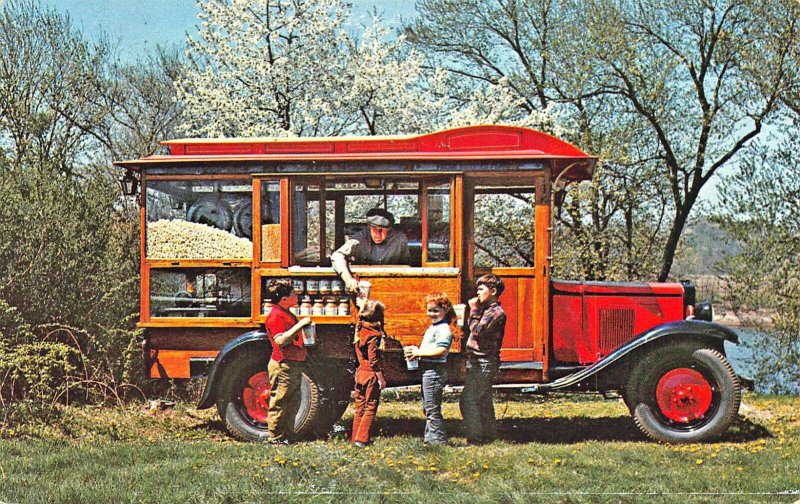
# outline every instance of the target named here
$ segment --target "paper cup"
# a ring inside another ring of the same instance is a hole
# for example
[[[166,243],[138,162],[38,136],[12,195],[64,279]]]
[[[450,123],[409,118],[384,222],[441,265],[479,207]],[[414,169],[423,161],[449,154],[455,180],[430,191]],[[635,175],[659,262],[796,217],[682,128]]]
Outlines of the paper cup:
[[[418,369],[419,365],[419,360],[418,358],[415,358],[411,359],[406,359],[406,361],[407,369],[411,371],[416,370]]]
[[[453,306],[456,315],[457,323],[457,327],[463,327],[466,311],[466,304],[458,304]]]
[[[303,327],[302,330],[303,342],[304,346],[314,346],[316,343],[316,329],[315,324],[312,323]]]
[[[358,282],[358,290],[357,297],[361,298],[368,299],[371,287],[371,283],[366,280],[362,280]]]

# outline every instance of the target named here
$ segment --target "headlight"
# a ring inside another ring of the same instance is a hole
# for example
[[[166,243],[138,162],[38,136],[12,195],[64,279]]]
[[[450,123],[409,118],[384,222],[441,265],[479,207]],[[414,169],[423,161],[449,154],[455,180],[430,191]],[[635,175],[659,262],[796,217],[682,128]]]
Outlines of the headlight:
[[[694,317],[696,320],[713,321],[713,309],[712,304],[708,302],[704,302],[695,305],[694,310]]]

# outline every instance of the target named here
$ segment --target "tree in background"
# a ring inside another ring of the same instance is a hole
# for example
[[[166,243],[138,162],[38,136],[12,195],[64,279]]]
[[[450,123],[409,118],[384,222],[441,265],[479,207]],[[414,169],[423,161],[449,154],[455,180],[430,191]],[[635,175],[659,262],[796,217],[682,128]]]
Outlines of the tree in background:
[[[0,16],[0,201],[0,311],[14,314],[0,328],[4,341],[15,345],[0,350],[0,397],[4,404],[18,404],[18,395],[7,403],[10,379],[14,393],[28,385],[52,379],[64,387],[63,375],[44,377],[38,373],[49,366],[43,361],[37,366],[37,356],[51,355],[55,369],[78,371],[85,391],[96,386],[103,396],[117,384],[135,379],[133,362],[138,352],[133,319],[138,303],[138,213],[135,202],[121,199],[116,179],[121,175],[108,165],[111,158],[155,151],[158,139],[170,135],[176,109],[168,69],[176,70],[175,60],[163,55],[164,66],[117,63],[105,40],[88,44],[66,17],[26,0],[3,3]],[[86,356],[76,366],[74,351]]]
[[[687,0],[679,2],[591,2],[578,19],[578,25],[586,28],[584,56],[596,72],[602,94],[620,97],[625,105],[618,113],[639,117],[648,125],[650,141],[658,146],[662,180],[668,181],[672,214],[670,229],[663,250],[659,280],[664,282],[668,278],[682,231],[702,189],[720,168],[729,164],[776,114],[781,98],[797,77],[789,58],[800,42],[798,19],[800,4],[792,0],[732,0],[713,3]]]
[[[726,165],[774,116],[781,97],[797,87],[796,66],[789,57],[798,47],[797,19],[799,6],[796,1],[736,0],[710,3],[697,0],[630,2],[558,2],[551,0],[441,0],[419,0],[420,18],[406,28],[410,40],[434,56],[444,68],[471,81],[478,88],[507,79],[526,111],[555,105],[574,143],[604,159],[596,184],[571,203],[560,219],[567,230],[563,235],[583,259],[584,278],[642,277],[652,270],[662,282],[668,278],[681,233],[703,187],[719,168]],[[660,265],[652,260],[651,255],[661,254]]]
[[[653,149],[641,141],[642,122],[614,114],[618,99],[601,94],[582,53],[581,41],[585,36],[574,24],[576,6],[554,1],[422,0],[416,3],[420,18],[404,28],[409,40],[427,53],[436,66],[446,69],[458,85],[451,87],[455,100],[469,101],[470,97],[502,89],[507,109],[525,117],[544,114],[549,121],[538,120],[529,125],[549,131],[602,158],[593,183],[569,191],[563,210],[559,214],[554,266],[559,275],[593,279],[644,278],[653,270],[651,257],[659,241],[653,238],[663,232],[659,225],[665,202],[659,195],[662,189],[659,179],[647,175],[653,172]]]
[[[800,120],[796,118],[785,125],[789,135],[781,142],[765,142],[750,149],[744,159],[738,172],[724,178],[720,188],[720,204],[713,217],[739,246],[741,250],[724,260],[722,268],[729,276],[734,307],[746,322],[750,311],[764,309],[775,313],[772,327],[761,324],[759,329],[766,335],[753,343],[757,376],[770,386],[769,392],[786,392],[797,393],[800,380],[800,179],[796,176],[797,153],[800,148]]]
[[[188,69],[177,81],[178,97],[185,106],[183,131],[195,136],[336,136],[350,134],[368,135],[429,132],[443,127],[499,121],[536,126],[547,120],[546,115],[534,109],[525,114],[518,104],[519,97],[509,92],[510,80],[499,80],[484,89],[455,94],[451,91],[460,84],[443,73],[433,70],[423,53],[407,43],[405,36],[393,37],[376,15],[360,36],[348,34],[350,7],[344,0],[279,0],[267,2],[220,0],[199,2],[201,22],[197,38],[188,38]]]

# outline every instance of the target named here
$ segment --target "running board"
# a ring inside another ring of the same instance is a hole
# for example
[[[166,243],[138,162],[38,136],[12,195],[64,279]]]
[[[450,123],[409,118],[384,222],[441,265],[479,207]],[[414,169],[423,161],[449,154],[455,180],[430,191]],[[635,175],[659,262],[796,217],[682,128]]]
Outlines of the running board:
[[[509,362],[501,363],[499,367],[500,370],[536,370],[540,371],[543,370],[543,362],[539,361],[521,361],[517,362]]]

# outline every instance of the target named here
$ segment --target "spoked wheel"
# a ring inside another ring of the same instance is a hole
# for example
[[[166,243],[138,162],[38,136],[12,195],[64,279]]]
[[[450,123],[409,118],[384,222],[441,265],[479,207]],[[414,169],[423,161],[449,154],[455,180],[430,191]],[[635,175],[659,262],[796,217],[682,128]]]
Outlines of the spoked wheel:
[[[221,381],[217,404],[218,411],[229,432],[238,439],[245,441],[265,441],[268,436],[268,412],[271,387],[266,369],[267,360],[263,354],[253,352],[241,355],[229,364]],[[298,396],[289,404],[288,409],[294,417],[293,433],[297,437],[304,437],[312,434],[312,429],[319,410],[319,395],[317,386],[311,376],[304,372]]]
[[[671,443],[687,443],[705,441],[715,438],[725,433],[738,413],[741,397],[741,389],[738,379],[724,355],[718,351],[692,342],[681,342],[674,345],[656,348],[644,357],[636,366],[629,377],[625,397],[636,424],[643,433],[654,440]]]

